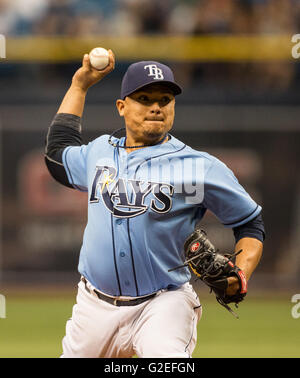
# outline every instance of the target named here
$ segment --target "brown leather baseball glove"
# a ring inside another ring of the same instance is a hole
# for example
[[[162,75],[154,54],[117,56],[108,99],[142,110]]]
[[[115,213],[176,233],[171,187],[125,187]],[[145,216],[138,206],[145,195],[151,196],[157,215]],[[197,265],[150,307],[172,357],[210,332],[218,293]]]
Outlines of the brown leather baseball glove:
[[[216,296],[217,301],[235,316],[238,318],[237,314],[227,305],[230,303],[235,303],[236,308],[247,294],[247,280],[242,270],[235,265],[232,260],[243,250],[241,250],[233,254],[227,254],[223,255],[217,252],[213,245],[207,237],[206,232],[200,229],[196,229],[186,240],[184,244],[185,261],[183,265],[181,266],[170,269],[171,270],[177,269],[181,267],[189,266],[196,276],[207,285]],[[229,295],[225,292],[228,286],[228,282],[227,278],[232,276],[237,277],[239,284],[239,290],[233,295]]]

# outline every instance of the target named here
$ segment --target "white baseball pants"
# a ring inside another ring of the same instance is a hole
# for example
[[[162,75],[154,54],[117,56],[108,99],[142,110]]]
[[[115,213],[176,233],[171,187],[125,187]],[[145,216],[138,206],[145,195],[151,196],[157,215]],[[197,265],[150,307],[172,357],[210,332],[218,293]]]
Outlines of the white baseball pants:
[[[191,357],[196,344],[197,336],[197,324],[201,317],[202,309],[197,295],[189,283],[176,290],[159,292],[155,297],[135,306],[123,306],[117,307],[99,299],[95,293],[88,293],[82,280],[78,285],[77,303],[73,306],[72,317],[66,324],[66,334],[63,340],[63,353],[61,357],[70,358],[128,358],[135,355],[141,358],[178,358]]]

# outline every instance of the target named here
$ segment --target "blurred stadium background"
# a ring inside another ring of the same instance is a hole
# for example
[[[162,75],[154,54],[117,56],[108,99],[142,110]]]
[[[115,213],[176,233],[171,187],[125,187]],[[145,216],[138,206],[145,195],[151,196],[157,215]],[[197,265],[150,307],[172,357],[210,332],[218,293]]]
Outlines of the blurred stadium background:
[[[263,257],[250,283],[249,308],[243,303],[243,316],[258,320],[250,326],[246,324],[244,331],[256,336],[272,325],[271,317],[277,315],[273,328],[268,330],[268,345],[259,349],[254,337],[251,349],[244,356],[288,356],[299,355],[300,320],[291,319],[291,296],[300,291],[300,179],[299,174],[300,152],[300,59],[292,59],[292,35],[300,33],[300,0],[25,0],[0,0],[0,33],[6,38],[6,59],[0,59],[1,242],[0,259],[0,293],[6,296],[7,319],[0,319],[0,357],[57,356],[60,350],[60,341],[75,298],[75,286],[78,280],[77,265],[82,235],[86,219],[86,195],[62,187],[51,178],[44,165],[43,150],[47,129],[70,83],[71,77],[80,64],[83,54],[98,46],[113,49],[117,61],[115,71],[88,92],[83,122],[85,141],[104,133],[108,134],[123,125],[115,108],[115,101],[119,95],[121,78],[130,62],[144,59],[159,60],[170,65],[185,92],[177,98],[176,118],[173,134],[196,149],[207,151],[223,160],[236,174],[239,180],[262,207],[267,234]],[[234,239],[231,231],[220,226],[212,214],[208,214],[201,223],[217,247],[227,252],[232,249]],[[219,317],[209,310],[214,321],[209,329],[212,334],[216,322],[229,333],[228,316],[216,308]],[[265,322],[255,329],[263,312],[256,312],[265,303]],[[206,348],[206,355],[218,356],[215,346]],[[231,336],[225,333],[221,345],[220,356],[224,355],[225,341]],[[235,356],[238,339],[226,353]],[[274,337],[282,324],[278,333],[285,336],[285,342]],[[205,296],[206,289],[195,283],[196,288]],[[204,356],[200,345],[196,357]],[[277,295],[280,299],[277,313],[275,301]],[[29,334],[33,338],[32,347],[28,346]],[[47,319],[47,314],[51,314],[50,325]],[[215,334],[215,342],[221,344]]]

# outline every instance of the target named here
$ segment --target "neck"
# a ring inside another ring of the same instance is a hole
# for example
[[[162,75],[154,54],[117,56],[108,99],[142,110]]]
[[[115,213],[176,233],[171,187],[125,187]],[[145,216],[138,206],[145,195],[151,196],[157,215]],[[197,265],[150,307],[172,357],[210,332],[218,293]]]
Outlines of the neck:
[[[149,140],[142,140],[132,137],[131,136],[127,134],[126,136],[125,143],[125,148],[128,153],[129,153],[135,150],[147,147],[165,143],[169,138],[168,134],[165,134],[157,138]]]

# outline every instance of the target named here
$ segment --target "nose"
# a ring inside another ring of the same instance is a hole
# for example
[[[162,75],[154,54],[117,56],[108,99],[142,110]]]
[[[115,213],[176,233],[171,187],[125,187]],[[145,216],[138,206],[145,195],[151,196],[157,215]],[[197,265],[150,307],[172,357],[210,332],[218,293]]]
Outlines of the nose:
[[[161,108],[159,103],[157,100],[155,103],[154,101],[151,105],[151,110],[150,108],[151,113],[154,113],[159,114],[161,112]]]

